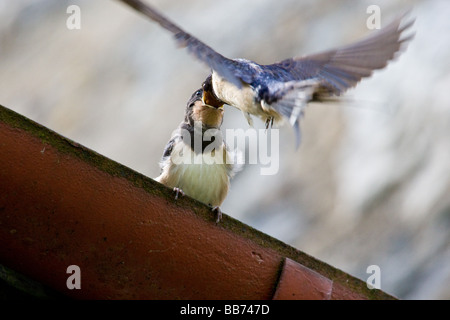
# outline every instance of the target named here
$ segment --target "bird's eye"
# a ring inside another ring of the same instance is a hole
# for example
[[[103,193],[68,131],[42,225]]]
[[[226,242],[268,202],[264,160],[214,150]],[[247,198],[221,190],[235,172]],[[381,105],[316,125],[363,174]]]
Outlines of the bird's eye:
[[[196,96],[201,96],[202,90],[198,90],[196,93]]]

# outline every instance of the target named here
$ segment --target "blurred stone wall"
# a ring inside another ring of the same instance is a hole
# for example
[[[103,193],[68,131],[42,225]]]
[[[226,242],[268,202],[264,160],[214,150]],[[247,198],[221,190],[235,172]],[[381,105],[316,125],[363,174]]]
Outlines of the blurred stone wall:
[[[368,278],[367,266],[378,265],[381,271],[381,289],[404,299],[450,299],[450,95],[450,2],[446,0],[405,1],[401,0],[310,0],[190,0],[147,0],[188,31],[228,57],[243,57],[262,63],[271,63],[288,57],[312,53],[354,41],[370,32],[366,26],[367,6],[375,4],[381,8],[382,26],[411,7],[416,36],[405,53],[385,70],[379,71],[343,96],[340,103],[313,104],[309,106],[301,123],[302,145],[295,151],[292,130],[287,127],[280,130],[280,169],[276,175],[262,176],[259,165],[249,165],[233,180],[231,190],[221,209],[227,213],[332,265],[364,280]],[[171,133],[182,119],[186,101],[210,71],[183,50],[177,50],[171,35],[115,0],[0,0],[0,103],[104,155],[150,177],[159,175],[158,162]],[[249,128],[238,110],[227,107],[223,129]],[[81,30],[70,30],[66,27],[67,7],[74,4],[81,8]],[[255,120],[256,128],[264,127],[259,120]]]

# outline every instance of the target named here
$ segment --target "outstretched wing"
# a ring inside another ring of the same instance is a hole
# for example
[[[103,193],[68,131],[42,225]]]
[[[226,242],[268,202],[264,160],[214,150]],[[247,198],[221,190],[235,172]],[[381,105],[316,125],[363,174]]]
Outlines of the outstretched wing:
[[[357,84],[362,78],[370,76],[374,70],[380,69],[386,66],[402,48],[413,36],[402,37],[403,32],[412,26],[415,21],[409,21],[401,26],[404,14],[387,26],[358,42],[343,47],[304,57],[287,59],[275,64],[262,66],[276,81],[270,82],[266,92],[262,92],[260,98],[285,117],[295,129],[297,148],[300,142],[299,120],[307,103],[317,96],[319,98],[331,95],[339,95]]]
[[[252,70],[240,61],[230,59],[223,56],[201,41],[183,30],[153,8],[146,4],[140,0],[120,0],[144,15],[157,22],[164,28],[174,34],[176,41],[180,47],[186,47],[188,51],[201,61],[207,64],[212,69],[228,81],[240,88],[242,87],[242,82],[249,83],[252,81]]]
[[[285,81],[315,79],[320,80],[319,93],[339,95],[348,89],[355,86],[362,78],[370,76],[374,70],[384,68],[390,60],[392,60],[408,41],[412,39],[413,35],[402,37],[402,33],[413,25],[414,19],[402,24],[405,15],[402,15],[384,28],[375,32],[362,40],[346,46],[325,52],[302,57],[292,58],[270,65],[265,66],[277,77]]]

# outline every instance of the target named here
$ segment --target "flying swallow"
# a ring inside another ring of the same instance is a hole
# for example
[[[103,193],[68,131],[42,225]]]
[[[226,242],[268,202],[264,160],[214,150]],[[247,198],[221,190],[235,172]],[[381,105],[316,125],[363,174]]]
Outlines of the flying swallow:
[[[267,127],[287,121],[295,128],[297,147],[300,141],[299,120],[308,102],[331,96],[338,96],[354,86],[363,78],[371,76],[373,71],[384,68],[405,46],[414,37],[403,33],[413,25],[414,20],[405,21],[405,15],[400,16],[382,29],[373,32],[363,39],[348,45],[311,55],[289,58],[272,64],[264,65],[245,59],[231,59],[222,55],[198,39],[183,30],[153,8],[139,0],[120,0],[157,22],[164,28],[174,34],[176,41],[180,47],[186,47],[188,51],[211,68],[212,72],[204,82],[204,103],[210,105],[225,103],[241,110],[251,125],[251,114],[263,120]]]

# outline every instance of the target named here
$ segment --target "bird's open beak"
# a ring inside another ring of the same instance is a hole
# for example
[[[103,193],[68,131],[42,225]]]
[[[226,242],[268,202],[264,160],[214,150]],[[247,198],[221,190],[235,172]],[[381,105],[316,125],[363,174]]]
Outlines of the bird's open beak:
[[[223,108],[224,104],[221,100],[220,101],[212,91],[208,91],[204,90],[203,93],[202,100],[205,105],[213,108],[218,109]]]

